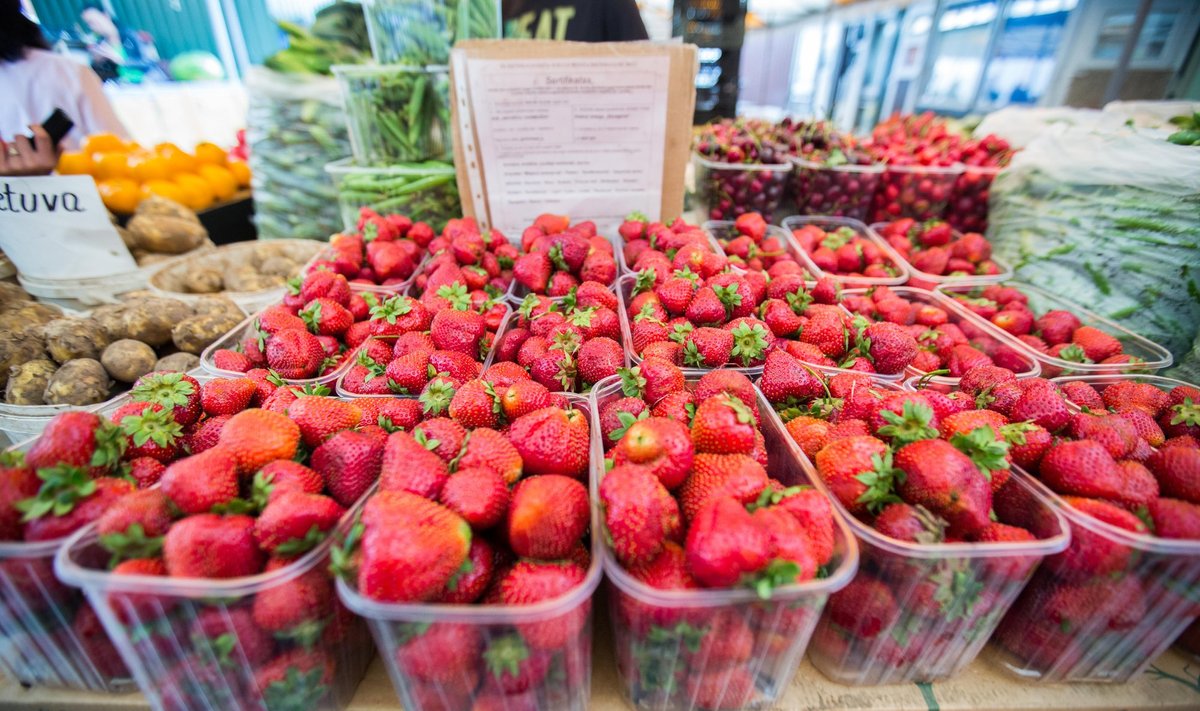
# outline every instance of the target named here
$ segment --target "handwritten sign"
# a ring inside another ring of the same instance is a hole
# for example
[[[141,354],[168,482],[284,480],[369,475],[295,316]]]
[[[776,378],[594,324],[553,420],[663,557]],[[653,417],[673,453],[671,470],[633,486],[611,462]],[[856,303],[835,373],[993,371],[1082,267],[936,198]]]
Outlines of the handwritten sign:
[[[137,265],[112,224],[91,176],[0,177],[0,246],[23,276],[48,279],[62,279],[99,277],[137,270]]]

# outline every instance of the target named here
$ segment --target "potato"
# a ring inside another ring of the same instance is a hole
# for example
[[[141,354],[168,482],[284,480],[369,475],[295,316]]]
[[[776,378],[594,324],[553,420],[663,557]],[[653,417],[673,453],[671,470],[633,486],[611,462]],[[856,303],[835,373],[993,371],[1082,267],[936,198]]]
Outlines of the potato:
[[[163,263],[174,258],[174,255],[148,252],[147,252],[135,255],[135,260],[139,267],[145,267]]]
[[[235,316],[240,319],[244,318],[244,314],[240,307],[232,300],[224,296],[214,295],[212,296],[203,296],[196,299],[192,304],[192,310],[195,315],[214,314],[227,314]]]
[[[231,314],[204,314],[190,317],[179,322],[172,331],[172,339],[175,345],[182,351],[198,355],[210,344],[235,327],[241,322],[240,318]]]
[[[126,383],[132,383],[145,374],[152,371],[158,358],[153,348],[143,342],[130,339],[122,339],[108,345],[102,353],[100,360],[108,374],[115,380]]]
[[[44,405],[44,392],[49,381],[59,366],[49,359],[40,358],[13,366],[7,371],[8,379],[5,396],[5,401],[10,404],[21,405]]]
[[[136,215],[128,222],[127,227],[136,241],[137,247],[151,252],[167,254],[182,254],[198,247],[208,238],[207,230],[198,223],[177,217],[161,215]]]
[[[176,352],[158,359],[154,366],[153,370],[158,371],[169,371],[186,372],[194,369],[200,366],[200,360],[198,356],[190,353]]]
[[[21,304],[32,301],[32,297],[26,292],[19,285],[8,282],[0,281],[0,309],[7,310],[16,307]]]
[[[39,325],[31,325],[1,334],[0,336],[0,385],[6,383],[9,376],[10,369],[29,361],[49,358],[45,350],[45,342],[42,334],[43,328]]]
[[[43,397],[44,403],[55,405],[74,405],[79,406],[99,403],[108,399],[111,382],[103,366],[99,361],[89,358],[81,358],[68,361],[61,366],[48,381]]]
[[[132,251],[134,251],[138,244],[134,235],[127,229],[119,225],[115,225],[115,228],[125,246]]]
[[[43,333],[47,350],[52,358],[59,363],[64,364],[68,361],[83,358],[96,360],[109,341],[108,335],[100,325],[90,319],[62,318],[50,322],[44,326]]]
[[[191,308],[183,302],[161,297],[150,297],[126,308],[122,315],[122,337],[141,341],[153,347],[159,347],[171,341],[173,328],[179,323],[192,315]]]
[[[118,340],[124,337],[124,332],[122,324],[122,316],[127,307],[127,304],[106,304],[95,308],[91,313],[91,319],[99,325],[106,333],[110,341]]]
[[[263,275],[287,278],[299,271],[299,265],[295,261],[283,256],[273,256],[263,260],[258,267],[258,271]]]
[[[31,325],[42,325],[62,317],[62,311],[57,307],[35,302],[24,302],[15,305],[15,307],[0,314],[0,334],[12,332]]]
[[[190,221],[196,224],[201,224],[195,212],[181,204],[159,196],[152,196],[140,201],[135,211],[135,216],[165,216]]]
[[[183,287],[186,292],[204,294],[220,292],[224,287],[223,279],[220,271],[212,268],[203,268],[188,272],[184,279]]]

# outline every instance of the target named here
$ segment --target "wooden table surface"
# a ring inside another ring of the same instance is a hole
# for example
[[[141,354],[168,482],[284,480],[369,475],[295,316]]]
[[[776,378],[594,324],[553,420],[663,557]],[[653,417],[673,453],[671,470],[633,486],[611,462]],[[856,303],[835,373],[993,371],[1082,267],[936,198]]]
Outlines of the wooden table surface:
[[[1017,681],[989,660],[988,650],[956,679],[930,684],[906,684],[877,687],[846,687],[828,680],[805,660],[786,695],[769,711],[800,709],[862,711],[1040,710],[1044,709],[1105,710],[1163,709],[1195,711],[1200,708],[1200,664],[1173,649],[1162,655],[1146,673],[1127,684],[1041,684]],[[6,708],[43,709],[47,711],[126,711],[148,708],[141,694],[106,695],[45,689],[25,689],[7,679],[0,679],[0,706]],[[600,711],[626,710],[632,708],[621,698],[607,625],[600,619],[595,640],[591,708]],[[353,711],[396,711],[400,706],[381,660],[377,657],[371,664],[349,708]]]

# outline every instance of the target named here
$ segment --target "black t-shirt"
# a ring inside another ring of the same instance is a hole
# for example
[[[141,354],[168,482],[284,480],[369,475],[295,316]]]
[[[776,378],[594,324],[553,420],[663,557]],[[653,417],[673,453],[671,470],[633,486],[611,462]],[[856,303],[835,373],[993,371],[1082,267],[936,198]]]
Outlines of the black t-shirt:
[[[511,0],[503,0],[504,37],[596,42],[642,40],[649,38],[634,0]]]

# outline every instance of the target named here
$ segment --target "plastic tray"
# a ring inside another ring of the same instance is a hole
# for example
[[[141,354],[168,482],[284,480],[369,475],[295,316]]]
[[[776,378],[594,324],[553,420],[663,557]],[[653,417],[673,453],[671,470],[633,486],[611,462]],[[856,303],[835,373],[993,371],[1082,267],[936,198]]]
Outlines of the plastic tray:
[[[368,207],[382,215],[403,214],[416,221],[425,221],[439,234],[448,220],[461,216],[461,206],[454,166],[446,162],[433,161],[377,167],[357,165],[352,157],[325,164],[325,170],[331,177],[334,183],[344,230],[354,232],[361,207]]]
[[[456,40],[475,38],[501,38],[501,28],[498,4],[487,0],[366,0],[364,8],[369,40],[375,61],[384,64],[407,64],[411,65],[444,64],[449,61],[450,49]]]
[[[605,545],[601,547],[605,573],[611,584],[609,599],[621,692],[637,709],[681,711],[702,708],[691,689],[701,678],[716,676],[731,686],[730,678],[748,676],[754,681],[752,698],[743,703],[727,696],[719,708],[744,708],[768,705],[778,700],[789,686],[829,594],[844,587],[855,574],[859,553],[845,521],[835,514],[834,555],[826,577],[774,589],[771,599],[765,602],[749,589],[709,590],[664,590],[653,588],[627,574]],[[754,640],[749,656],[734,666],[696,654],[687,640],[656,624],[666,616],[688,623],[699,631],[714,634],[708,626],[718,620],[741,627],[748,626]],[[756,388],[771,476],[787,486],[813,484],[788,445],[790,438],[779,421],[765,415],[772,407]],[[593,431],[600,432],[599,410],[605,403],[622,396],[619,378],[602,379],[592,391]],[[592,497],[599,517],[598,488],[605,474],[603,459],[595,457],[591,469]],[[699,377],[688,376],[688,387],[694,386]]]
[[[374,653],[362,622],[342,609],[334,594],[328,567],[333,536],[285,567],[248,577],[215,580],[110,574],[105,563],[109,554],[99,546],[94,523],[75,533],[58,551],[54,563],[56,575],[67,584],[82,588],[153,708],[285,708],[340,709],[347,706]],[[328,607],[312,620],[324,625],[307,651],[324,656],[333,666],[330,684],[306,678],[297,688],[319,689],[306,696],[273,697],[280,689],[259,690],[254,676],[264,667],[292,650],[306,651],[304,643],[264,632],[251,642],[243,638],[257,598],[278,591],[301,576],[315,576],[328,582]],[[353,514],[361,507],[362,500],[342,518],[341,529],[346,530]],[[205,632],[198,632],[197,624],[208,626]]]
[[[247,335],[251,326],[261,313],[261,311],[248,317],[234,329],[207,347],[201,354],[201,367],[208,373],[216,376],[233,378],[242,377],[244,373],[217,368],[214,362],[214,354],[217,350],[224,349],[236,350],[240,345],[242,338]],[[329,374],[306,379],[282,379],[290,385],[303,387],[308,385],[327,384],[333,383],[349,366],[351,362],[349,355],[339,367]]]
[[[974,285],[999,283],[1012,278],[1014,273],[1013,268],[1006,262],[994,257],[990,259],[1001,269],[999,273],[992,275],[937,275],[924,272],[915,268],[912,263],[893,249],[892,253],[900,260],[908,271],[909,275],[908,285],[931,290],[941,285]],[[871,228],[877,235],[882,235],[882,228],[888,222],[876,222],[871,224]],[[961,238],[961,233],[954,229],[952,241]],[[886,243],[886,239],[881,236],[880,240]]]
[[[496,353],[495,346],[510,328],[517,328],[518,316],[515,312],[510,311],[498,330],[496,336],[493,346],[483,367],[485,371],[488,367],[497,362],[495,359]],[[625,347],[623,342],[624,358],[623,367],[629,367],[630,363],[630,358],[629,349]],[[619,337],[618,341],[625,341],[626,339]],[[577,382],[577,386],[582,385]]]
[[[1122,683],[1141,673],[1200,615],[1200,541],[1166,539],[1128,532],[1077,511],[1039,482],[1033,482],[1040,492],[1054,503],[1070,525],[1071,547],[1061,555],[1048,558],[997,629],[993,654],[1002,667],[1020,678],[1049,682],[1076,681]],[[1111,552],[1104,558],[1113,563],[1102,576],[1086,577],[1062,568],[1059,562],[1085,549],[1094,552],[1097,547]],[[1085,598],[1085,614],[1079,619],[1063,618],[1064,601]]]
[[[618,277],[627,274],[637,274],[631,265],[627,263],[624,253],[624,242],[618,239],[614,241],[614,250],[618,265]],[[702,225],[701,229],[705,232],[708,237],[708,244],[715,253],[726,257],[724,250],[714,236],[712,232]],[[703,224],[706,225],[713,221],[708,221]]]
[[[982,233],[986,231],[988,224],[990,189],[996,177],[1004,168],[998,167],[974,166],[964,164],[962,174],[957,177],[949,209],[947,209],[945,217],[954,229],[962,231],[972,231]]]
[[[789,159],[792,165],[791,192],[798,215],[811,215],[845,217],[861,220],[866,219],[871,208],[874,194],[877,190],[884,168],[882,164],[861,165],[849,164],[831,166],[793,156]]]
[[[801,448],[788,437],[788,445],[816,486],[828,495],[839,514],[846,519],[860,547],[861,563],[853,585],[875,584],[884,605],[863,608],[877,613],[855,619],[856,630],[847,630],[836,623],[827,609],[813,637],[809,655],[815,666],[830,679],[846,685],[873,685],[934,681],[954,676],[974,660],[1043,557],[1065,550],[1069,540],[1066,521],[1024,474],[1013,474],[1005,485],[1041,538],[1035,542],[994,544],[956,543],[928,545],[905,542],[885,536],[855,518],[832,496]],[[856,603],[862,593],[850,587],[844,592]],[[764,416],[783,426],[773,408]]]
[[[484,648],[491,642],[516,634],[514,627],[533,624],[551,624],[580,616],[586,619],[577,637],[553,652],[548,673],[536,698],[522,696],[521,709],[587,709],[590,697],[592,632],[591,613],[592,597],[601,579],[601,561],[598,510],[593,504],[591,514],[591,562],[584,580],[579,586],[560,597],[525,606],[382,603],[365,597],[344,580],[337,580],[338,595],[350,610],[367,620],[401,704],[410,711],[428,711],[445,708],[470,708],[475,700],[475,685],[489,673],[482,654],[456,674],[447,674],[446,680],[425,682],[407,674],[397,662],[396,655],[406,639],[416,630],[425,631],[425,625],[449,624],[460,625],[471,634],[479,634]],[[593,428],[590,444],[590,458],[593,463],[602,460],[601,442]],[[568,395],[573,407],[587,412],[590,408],[586,397]]]
[[[910,303],[933,305],[944,310],[949,314],[949,323],[957,325],[976,348],[994,358],[1002,353],[1005,357],[1004,365],[1015,372],[1018,378],[1034,377],[1042,374],[1038,362],[1031,357],[1015,338],[979,318],[943,294],[909,286],[889,287],[896,294]],[[928,378],[929,382],[941,385],[956,385],[959,379],[943,376]],[[905,376],[928,376],[927,372],[908,366]],[[868,290],[864,289],[845,290],[844,295],[865,295]],[[1024,367],[1008,367],[1015,364]]]
[[[759,212],[768,223],[772,222],[774,214],[783,200],[792,167],[790,163],[774,164],[736,164],[713,162],[693,152],[696,194],[701,212],[710,220],[728,220],[748,212]],[[758,183],[757,197],[752,192]]]
[[[908,267],[903,258],[872,229],[857,219],[845,217],[815,217],[793,216],[784,219],[782,225],[788,233],[789,239],[801,257],[801,264],[817,279],[828,277],[842,285],[853,286],[902,285],[909,279]],[[806,250],[801,247],[792,235],[794,231],[805,225],[814,225],[828,232],[843,227],[849,227],[871,242],[875,243],[888,258],[893,268],[900,272],[898,276],[890,278],[842,275],[826,272],[815,264]]]
[[[804,258],[803,252],[791,237],[790,233],[787,229],[774,225],[768,225],[766,234],[780,240],[789,256],[806,271],[804,278],[815,285],[816,278]],[[721,239],[733,239],[740,235],[732,221],[710,221],[703,223],[703,229],[708,233],[721,251],[728,258],[721,243]],[[748,266],[740,268],[749,270]]]
[[[1112,335],[1120,341],[1124,353],[1140,358],[1144,362],[1122,364],[1078,363],[1057,358],[1041,353],[1017,340],[1023,350],[1039,362],[1043,373],[1046,377],[1075,374],[1086,375],[1099,375],[1126,372],[1153,373],[1168,367],[1173,363],[1172,354],[1163,347],[1106,318],[1084,308],[1066,299],[1030,284],[1015,281],[1003,284],[1018,289],[1028,297],[1029,306],[1035,318],[1051,310],[1065,310],[1074,313],[1083,325],[1097,328]],[[951,299],[963,295],[971,295],[979,286],[943,285],[936,290]],[[992,329],[1000,330],[993,324],[987,323]]]
[[[875,222],[907,217],[924,220],[942,217],[953,195],[954,187],[963,170],[961,163],[950,166],[898,165],[886,165],[872,201],[871,221]],[[899,208],[898,214],[892,214],[887,208],[894,198]],[[927,189],[929,194],[921,193]]]
[[[349,281],[350,290],[359,293],[372,293],[385,297],[397,294],[406,294],[411,286],[416,275],[424,264],[424,257],[421,262],[414,270],[414,274],[399,284],[386,285],[380,284],[367,284],[359,282]],[[312,257],[302,268],[299,275],[302,280],[308,276],[316,262],[324,258],[326,252],[323,250]],[[278,297],[269,304],[260,308],[259,311],[279,301]]]

